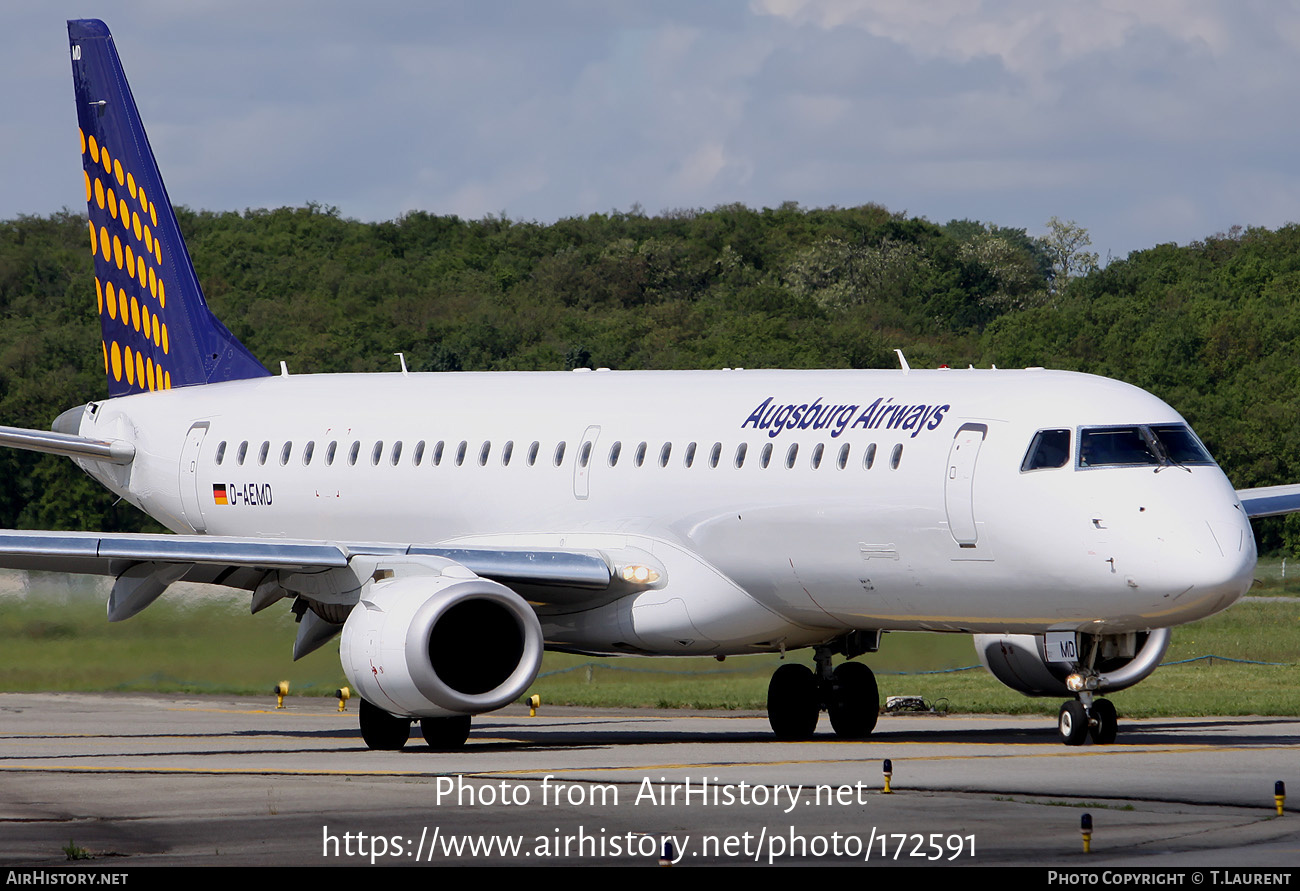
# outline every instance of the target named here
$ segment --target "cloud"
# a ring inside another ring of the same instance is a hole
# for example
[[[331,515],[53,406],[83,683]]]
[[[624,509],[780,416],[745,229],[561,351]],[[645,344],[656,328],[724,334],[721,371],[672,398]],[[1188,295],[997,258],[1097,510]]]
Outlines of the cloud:
[[[1291,218],[1300,123],[1289,113],[1300,71],[1300,10],[1276,4],[1162,0],[1044,3],[1027,0],[944,0],[907,4],[874,0],[769,0],[628,4],[567,0],[544,4],[506,0],[494,4],[291,2],[126,0],[114,8],[111,24],[174,201],[219,210],[316,201],[363,219],[389,219],[409,210],[543,220],[641,205],[652,210],[743,202],[755,206],[881,203],[942,221],[960,215],[1034,229],[1054,215],[1097,227],[1093,243],[1116,252],[1205,235],[1192,226],[1277,225]],[[71,0],[55,0],[0,15],[0,76],[26,87],[6,94],[0,144],[11,167],[22,172],[0,196],[0,216],[77,207],[83,197],[69,141],[72,115],[61,13],[79,14]]]

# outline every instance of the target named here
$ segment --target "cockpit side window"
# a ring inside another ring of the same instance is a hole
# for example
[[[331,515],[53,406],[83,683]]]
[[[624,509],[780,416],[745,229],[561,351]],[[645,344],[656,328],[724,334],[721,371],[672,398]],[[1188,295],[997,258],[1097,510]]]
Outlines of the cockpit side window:
[[[1021,466],[1021,472],[1034,470],[1064,467],[1068,462],[1070,457],[1071,431],[1067,429],[1039,430],[1032,441]]]
[[[1193,432],[1186,425],[1159,425],[1151,428],[1154,435],[1172,462],[1179,465],[1214,464],[1214,460]]]

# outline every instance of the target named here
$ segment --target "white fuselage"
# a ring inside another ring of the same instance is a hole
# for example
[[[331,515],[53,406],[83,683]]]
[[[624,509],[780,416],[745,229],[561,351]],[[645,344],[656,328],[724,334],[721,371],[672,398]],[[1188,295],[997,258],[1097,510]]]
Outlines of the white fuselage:
[[[1227,607],[1249,587],[1255,561],[1254,539],[1231,485],[1216,465],[1082,468],[1076,452],[1061,468],[1021,470],[1035,431],[1108,425],[1185,423],[1167,404],[1136,388],[1100,377],[1044,371],[733,371],[710,372],[485,373],[279,376],[102,401],[82,420],[82,435],[133,441],[137,458],[128,468],[81,461],[97,478],[175,531],[353,542],[471,542],[542,547],[641,548],[668,568],[668,583],[616,617],[551,617],[546,636],[552,645],[602,652],[639,608],[644,652],[739,652],[818,642],[851,628],[982,632],[1135,631],[1187,622]],[[699,642],[683,643],[683,628],[699,632]]]

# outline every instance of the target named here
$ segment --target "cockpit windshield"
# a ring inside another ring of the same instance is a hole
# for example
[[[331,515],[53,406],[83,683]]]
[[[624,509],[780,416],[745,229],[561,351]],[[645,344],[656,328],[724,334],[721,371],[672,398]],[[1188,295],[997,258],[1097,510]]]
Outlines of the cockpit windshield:
[[[1201,443],[1186,425],[1171,424],[1167,425],[1141,425],[1095,428],[1083,428],[1080,432],[1080,447],[1078,463],[1079,468],[1111,467],[1116,466],[1213,465],[1214,461]]]

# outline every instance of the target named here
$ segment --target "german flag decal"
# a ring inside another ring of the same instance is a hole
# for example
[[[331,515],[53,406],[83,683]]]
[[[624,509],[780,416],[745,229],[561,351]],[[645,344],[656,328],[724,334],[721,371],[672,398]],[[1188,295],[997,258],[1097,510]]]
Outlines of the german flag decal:
[[[229,503],[225,484],[213,484],[213,497],[216,505],[228,505]]]

